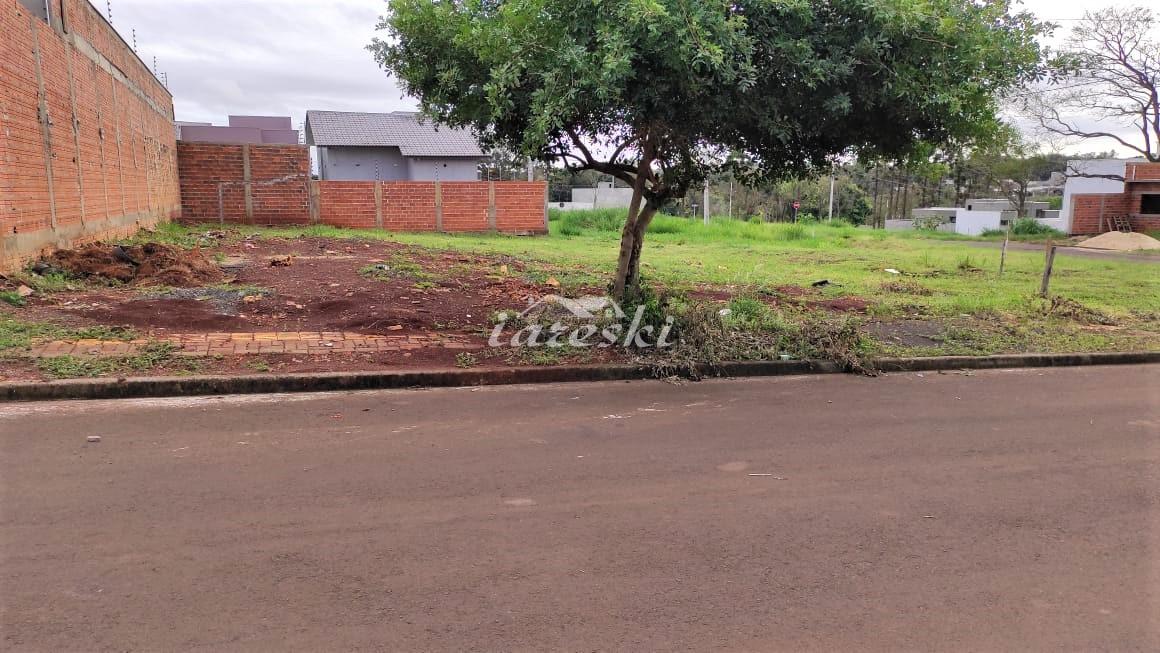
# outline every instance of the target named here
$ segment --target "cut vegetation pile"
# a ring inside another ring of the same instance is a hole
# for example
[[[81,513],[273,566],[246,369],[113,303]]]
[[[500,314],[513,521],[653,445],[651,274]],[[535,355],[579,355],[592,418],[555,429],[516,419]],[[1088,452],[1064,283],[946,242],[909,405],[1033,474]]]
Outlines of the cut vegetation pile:
[[[187,250],[159,243],[126,246],[95,243],[77,249],[58,251],[34,268],[46,272],[59,272],[71,277],[99,282],[180,287],[194,287],[222,281],[224,277],[222,270],[203,254],[200,249]]]
[[[1145,234],[1136,233],[1109,232],[1081,242],[1076,246],[1082,248],[1118,251],[1156,250],[1160,250],[1160,241]]]

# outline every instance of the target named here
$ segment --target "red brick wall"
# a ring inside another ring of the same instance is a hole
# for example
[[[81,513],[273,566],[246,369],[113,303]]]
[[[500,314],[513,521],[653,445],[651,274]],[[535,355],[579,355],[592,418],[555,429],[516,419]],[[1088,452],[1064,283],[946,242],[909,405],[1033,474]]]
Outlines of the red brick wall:
[[[1128,182],[1137,181],[1160,181],[1160,163],[1128,163],[1126,166],[1126,172],[1125,176]]]
[[[495,194],[497,213],[503,226],[501,230],[517,232],[533,232],[537,233],[545,231],[544,203],[546,198],[547,186],[546,182],[497,182]]]
[[[123,234],[176,216],[180,212],[171,96],[87,0],[52,0],[52,23],[29,14],[17,0],[0,0],[0,269],[10,269],[48,249]]]
[[[1100,227],[1101,213],[1106,220],[1116,215],[1127,215],[1129,211],[1129,197],[1124,194],[1079,194],[1072,197],[1072,217],[1071,232],[1078,235],[1087,234],[1096,234],[1107,230],[1106,221],[1104,228]]]
[[[406,231],[436,231],[435,187],[433,183],[421,182],[398,181],[396,182],[383,182],[383,200],[384,228],[391,230]],[[340,183],[327,181],[322,184]]]
[[[376,224],[376,204],[374,188],[374,182],[344,181],[328,181],[319,183],[320,211],[320,221],[324,224],[348,228],[374,228]]]
[[[511,233],[545,233],[545,200],[547,187],[545,182],[509,182],[309,181],[309,154],[304,146],[207,144],[182,142],[177,144],[184,220],[274,225],[319,223],[349,228],[381,228],[397,231],[485,232],[493,228],[490,213],[494,191],[495,230]],[[250,164],[250,211],[247,215],[245,165],[247,150]],[[310,198],[313,187],[315,207]]]
[[[305,146],[291,145],[253,145],[182,142],[177,144],[183,220],[200,222],[211,221],[263,225],[302,224],[309,221],[309,155]],[[247,184],[250,201],[247,209]],[[247,160],[249,169],[248,181],[246,177]]]

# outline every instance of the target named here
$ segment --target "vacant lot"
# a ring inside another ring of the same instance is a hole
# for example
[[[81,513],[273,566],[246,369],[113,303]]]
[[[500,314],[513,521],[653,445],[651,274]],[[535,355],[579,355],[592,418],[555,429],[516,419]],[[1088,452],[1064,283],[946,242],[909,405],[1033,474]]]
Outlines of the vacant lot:
[[[626,359],[633,355],[605,350],[517,351],[486,348],[486,335],[501,312],[521,309],[544,294],[600,294],[613,271],[618,235],[615,218],[597,213],[554,220],[550,237],[402,234],[309,227],[280,229],[169,225],[127,244],[161,243],[191,250],[222,268],[224,279],[169,286],[152,280],[81,278],[54,270],[25,273],[8,281],[0,311],[0,353],[6,378],[57,377],[142,373],[302,371],[394,367],[502,366]],[[1152,350],[1160,349],[1160,270],[1155,259],[1099,260],[1060,255],[1056,260],[1050,300],[1036,297],[1044,262],[1042,252],[1011,251],[1003,276],[998,275],[999,250],[979,248],[978,243],[841,226],[768,224],[721,221],[706,227],[695,221],[660,217],[651,230],[643,257],[647,283],[661,293],[660,308],[695,323],[697,333],[712,333],[680,355],[705,359],[828,356],[855,361],[883,355],[930,355],[1029,352]],[[283,354],[253,347],[192,357],[186,337],[255,334],[295,334],[314,343]],[[30,358],[31,348],[49,341],[110,342],[132,343],[126,354],[107,361],[108,348],[57,356],[52,349]],[[407,345],[373,348],[354,335],[394,339]],[[36,291],[24,299],[16,291],[21,283]]]

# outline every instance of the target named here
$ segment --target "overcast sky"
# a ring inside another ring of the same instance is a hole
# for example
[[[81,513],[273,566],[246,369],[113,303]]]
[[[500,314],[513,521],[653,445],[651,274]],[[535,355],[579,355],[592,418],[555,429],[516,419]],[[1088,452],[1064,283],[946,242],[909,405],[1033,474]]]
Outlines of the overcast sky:
[[[167,72],[178,120],[224,124],[228,114],[289,115],[298,128],[308,109],[383,111],[415,108],[414,100],[404,97],[391,78],[380,70],[365,47],[374,35],[378,16],[383,13],[387,4],[380,0],[138,0],[111,0],[113,24],[130,41],[135,28],[139,54],[150,66],[155,55],[159,71]],[[1134,3],[1120,0],[1025,0],[1024,6],[1042,18],[1061,22],[1060,36],[1087,10]],[[1065,148],[1070,152],[1110,148],[1090,144]],[[106,0],[91,0],[104,12]],[[1137,0],[1134,4],[1148,4],[1156,0]]]

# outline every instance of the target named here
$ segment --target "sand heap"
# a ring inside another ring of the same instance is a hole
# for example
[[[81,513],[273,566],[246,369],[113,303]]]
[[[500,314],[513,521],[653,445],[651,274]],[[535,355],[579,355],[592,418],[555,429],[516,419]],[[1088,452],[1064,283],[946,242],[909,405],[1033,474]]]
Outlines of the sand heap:
[[[1137,233],[1125,233],[1113,231],[1086,240],[1075,246],[1082,248],[1119,251],[1153,250],[1160,249],[1160,241],[1145,234]]]

